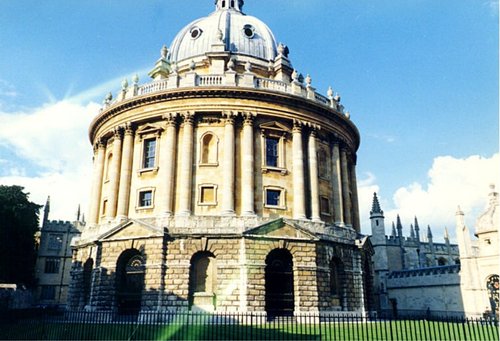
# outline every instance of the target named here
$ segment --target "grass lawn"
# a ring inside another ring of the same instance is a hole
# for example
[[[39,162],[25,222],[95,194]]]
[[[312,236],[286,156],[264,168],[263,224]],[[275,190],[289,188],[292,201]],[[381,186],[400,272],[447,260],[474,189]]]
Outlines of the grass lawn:
[[[362,323],[331,323],[325,324],[271,323],[249,326],[238,324],[218,325],[172,323],[168,325],[117,324],[81,323],[49,323],[43,324],[39,321],[28,323],[22,322],[10,325],[2,324],[0,331],[0,339],[72,340],[76,339],[85,340],[137,340],[265,340],[403,340],[498,340],[498,327],[473,323],[467,323],[435,322],[422,320],[412,321],[381,321]]]

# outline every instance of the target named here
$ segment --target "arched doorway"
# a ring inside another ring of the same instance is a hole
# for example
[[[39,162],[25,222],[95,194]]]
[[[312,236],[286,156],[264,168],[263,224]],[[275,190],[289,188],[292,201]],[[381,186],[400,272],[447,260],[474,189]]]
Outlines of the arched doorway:
[[[88,305],[90,302],[91,291],[92,285],[92,274],[94,262],[92,258],[90,258],[84,263],[83,272],[83,289],[84,301],[84,305]]]
[[[265,284],[266,296],[265,294],[266,311],[270,317],[277,316],[289,316],[293,315],[294,309],[294,287],[293,264],[293,258],[290,252],[285,249],[275,249],[269,253],[266,259],[265,278]]]
[[[189,304],[191,310],[214,311],[216,307],[217,268],[215,261],[215,256],[209,252],[197,252],[192,258],[190,263],[189,294]]]
[[[116,286],[117,304],[118,312],[122,314],[138,314],[141,309],[142,293],[144,287],[145,267],[145,263],[144,258],[138,250],[134,249],[130,249],[123,252],[118,259],[116,270]]]
[[[490,304],[492,314],[498,317],[499,313],[499,286],[500,288],[499,281],[499,275],[492,275],[488,277],[486,285],[487,286],[488,296]]]

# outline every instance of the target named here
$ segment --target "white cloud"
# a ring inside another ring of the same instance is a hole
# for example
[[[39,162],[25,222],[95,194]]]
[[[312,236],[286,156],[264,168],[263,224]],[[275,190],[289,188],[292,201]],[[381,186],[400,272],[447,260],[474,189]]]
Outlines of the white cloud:
[[[24,112],[16,113],[0,113],[0,144],[2,148],[16,155],[16,162],[3,157],[2,167],[8,167],[0,179],[0,184],[7,185],[22,185],[30,195],[30,199],[39,204],[44,204],[48,195],[52,197],[51,214],[51,219],[73,220],[79,203],[84,211],[88,200],[91,169],[92,148],[88,140],[87,133],[89,123],[98,111],[99,106],[95,103],[83,105],[66,100]]]
[[[393,194],[392,201],[387,207],[384,200],[381,208],[385,211],[387,233],[389,232],[391,222],[396,220],[396,215],[400,215],[405,229],[404,234],[409,235],[409,230],[415,216],[417,215],[421,229],[430,225],[436,241],[441,241],[446,226],[453,237],[455,228],[455,214],[459,205],[466,215],[466,222],[472,230],[478,216],[485,210],[487,204],[490,184],[499,184],[500,168],[500,155],[496,154],[489,158],[477,156],[472,156],[465,158],[456,158],[449,156],[441,156],[434,159],[433,165],[428,174],[428,182],[424,184],[416,182],[400,188]],[[362,207],[360,202],[361,209],[369,212],[370,208],[366,204]],[[369,220],[363,222],[369,230]],[[360,192],[366,190],[361,187]]]
[[[360,219],[362,227],[362,233],[367,234],[371,234],[370,227],[370,222],[369,218],[372,205],[373,193],[379,193],[380,189],[376,182],[376,177],[371,173],[366,173],[364,178],[360,178],[358,182],[358,196],[360,211]]]

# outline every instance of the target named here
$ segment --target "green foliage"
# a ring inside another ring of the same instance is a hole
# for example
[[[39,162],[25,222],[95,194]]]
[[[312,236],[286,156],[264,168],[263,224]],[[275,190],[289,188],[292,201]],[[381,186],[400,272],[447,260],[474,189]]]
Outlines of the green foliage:
[[[35,235],[38,230],[39,220],[38,214],[41,206],[29,201],[28,194],[23,192],[24,188],[19,186],[6,186],[0,185],[0,283],[8,283],[23,284],[29,286],[34,285],[34,270],[36,259],[36,252]]]

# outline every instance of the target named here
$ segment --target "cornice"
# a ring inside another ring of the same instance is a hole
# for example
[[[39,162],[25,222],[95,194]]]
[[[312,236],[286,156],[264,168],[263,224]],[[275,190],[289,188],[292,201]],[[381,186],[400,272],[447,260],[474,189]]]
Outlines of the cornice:
[[[143,106],[179,100],[211,98],[250,100],[288,107],[293,111],[298,111],[309,112],[324,117],[329,120],[331,126],[340,126],[347,130],[349,136],[338,136],[346,143],[350,145],[355,150],[359,149],[360,139],[359,131],[353,122],[342,114],[333,109],[296,95],[275,92],[257,89],[236,87],[222,87],[218,86],[213,88],[201,88],[197,87],[176,89],[135,97],[125,101],[120,102],[114,106],[108,108],[100,113],[91,123],[89,129],[89,137],[92,144],[95,140],[97,131],[109,120],[119,115],[124,112]],[[308,118],[305,116],[293,118],[294,119],[303,120]],[[322,122],[322,126],[327,126],[327,122]]]

